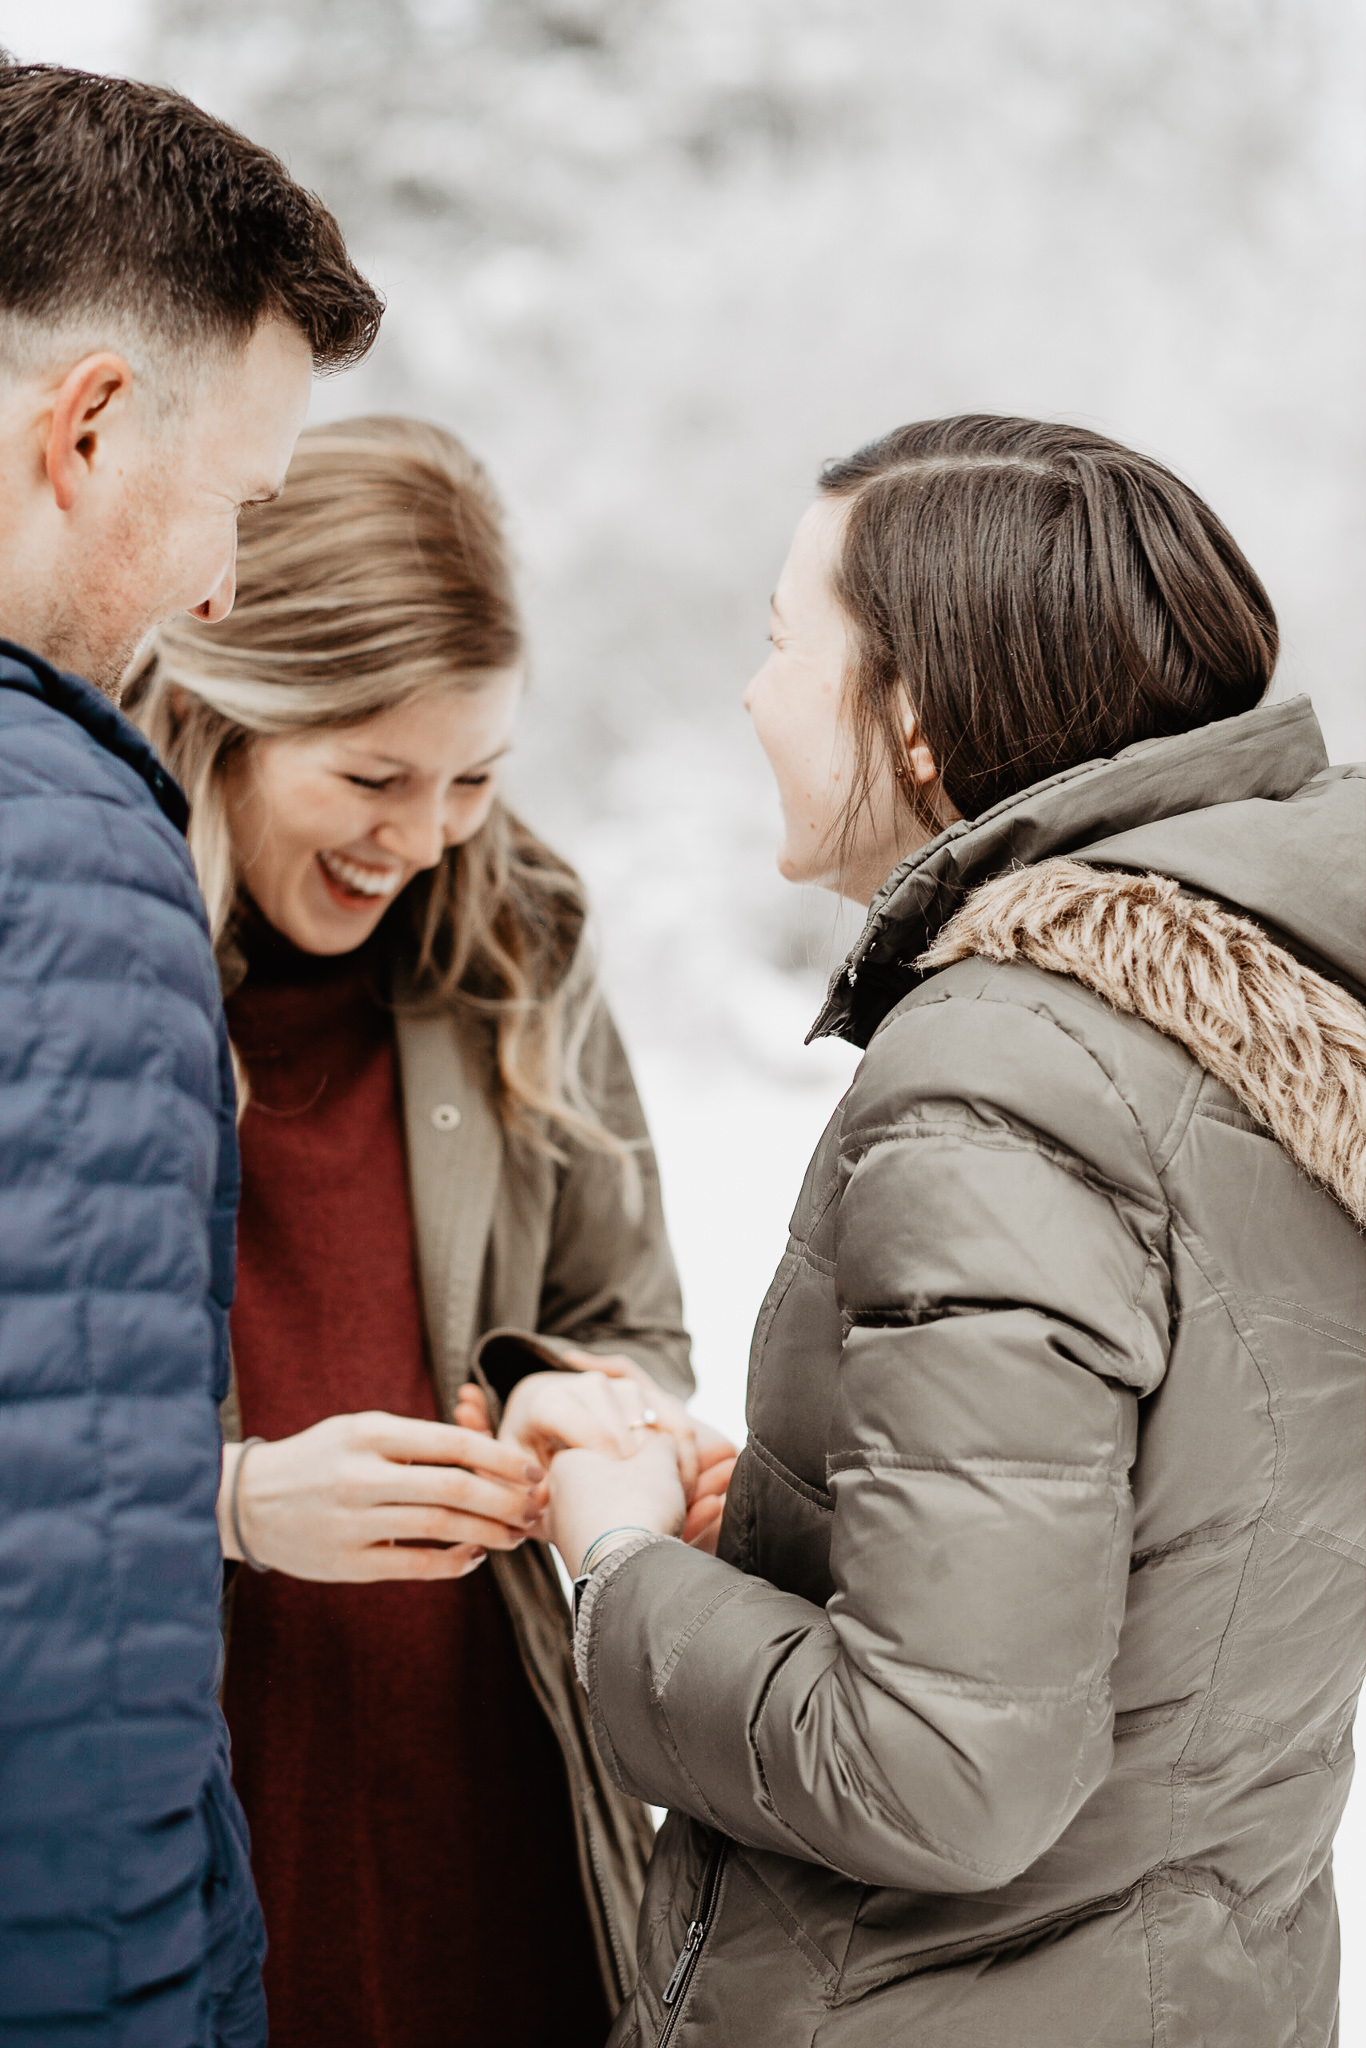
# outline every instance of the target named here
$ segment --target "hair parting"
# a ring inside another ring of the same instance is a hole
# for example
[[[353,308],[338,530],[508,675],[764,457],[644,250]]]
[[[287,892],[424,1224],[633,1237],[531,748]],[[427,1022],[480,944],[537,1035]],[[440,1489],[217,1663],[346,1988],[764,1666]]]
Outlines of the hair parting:
[[[822,471],[818,489],[846,508],[833,589],[852,626],[855,652],[846,682],[845,711],[855,742],[855,779],[838,835],[845,850],[880,778],[891,772],[901,809],[923,829],[940,830],[945,799],[963,816],[974,817],[1038,780],[1142,740],[1183,731],[1253,708],[1270,684],[1277,653],[1277,626],[1266,591],[1222,523],[1194,492],[1161,463],[1086,429],[1002,416],[971,415],[904,426]],[[937,784],[917,784],[906,756],[905,717],[909,708],[939,770]]]

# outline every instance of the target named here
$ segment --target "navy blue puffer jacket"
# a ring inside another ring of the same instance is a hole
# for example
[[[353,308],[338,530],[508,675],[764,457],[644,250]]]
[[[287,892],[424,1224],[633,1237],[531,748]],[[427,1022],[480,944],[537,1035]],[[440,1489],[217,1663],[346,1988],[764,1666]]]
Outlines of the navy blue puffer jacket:
[[[214,958],[184,836],[185,799],[135,729],[93,688],[0,641],[0,2041],[7,2048],[125,2043],[128,2048],[249,2048],[266,2040],[259,1968],[264,1940],[216,1697],[221,1567],[214,1511],[221,1455],[217,1405],[226,1388],[237,1175],[233,1090]]]

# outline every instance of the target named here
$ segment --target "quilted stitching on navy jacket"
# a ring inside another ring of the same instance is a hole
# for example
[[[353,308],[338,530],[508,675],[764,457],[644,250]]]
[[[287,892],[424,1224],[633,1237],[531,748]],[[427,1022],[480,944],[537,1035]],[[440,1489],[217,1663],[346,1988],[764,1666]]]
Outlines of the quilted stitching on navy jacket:
[[[0,2038],[7,2044],[137,2043],[137,2048],[265,2041],[258,1966],[264,1942],[216,1697],[221,1567],[214,1516],[220,1453],[217,1403],[226,1389],[237,1171],[232,1084],[214,959],[183,833],[184,799],[140,736],[94,688],[0,642]]]

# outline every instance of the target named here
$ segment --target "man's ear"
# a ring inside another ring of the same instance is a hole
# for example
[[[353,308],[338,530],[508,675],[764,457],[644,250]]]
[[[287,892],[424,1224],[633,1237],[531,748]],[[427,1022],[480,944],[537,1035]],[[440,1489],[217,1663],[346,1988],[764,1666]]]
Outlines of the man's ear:
[[[58,508],[65,513],[73,509],[82,487],[96,464],[102,440],[128,405],[132,395],[133,373],[125,358],[113,351],[104,351],[84,358],[72,368],[53,397],[44,465]]]

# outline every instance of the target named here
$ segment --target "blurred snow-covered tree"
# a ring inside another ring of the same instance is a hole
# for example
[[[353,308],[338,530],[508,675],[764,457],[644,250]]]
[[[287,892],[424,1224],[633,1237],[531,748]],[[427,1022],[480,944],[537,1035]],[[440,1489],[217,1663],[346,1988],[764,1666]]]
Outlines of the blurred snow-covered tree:
[[[370,0],[158,0],[146,65],[272,144],[332,203],[392,309],[373,362],[320,394],[324,410],[411,409],[453,424],[487,458],[513,509],[537,641],[538,692],[519,771],[532,809],[589,868],[645,1029],[695,1028],[703,1011],[743,1040],[763,1005],[753,963],[791,964],[795,919],[771,869],[772,803],[738,711],[738,692],[760,652],[765,596],[818,462],[903,419],[970,408],[1077,417],[1159,452],[1213,499],[1266,577],[1287,626],[1289,680],[1313,690],[1337,751],[1363,750],[1355,685],[1363,628],[1354,578],[1362,411],[1353,358],[1363,295],[1356,139],[1363,36],[1348,0],[961,0]]]

